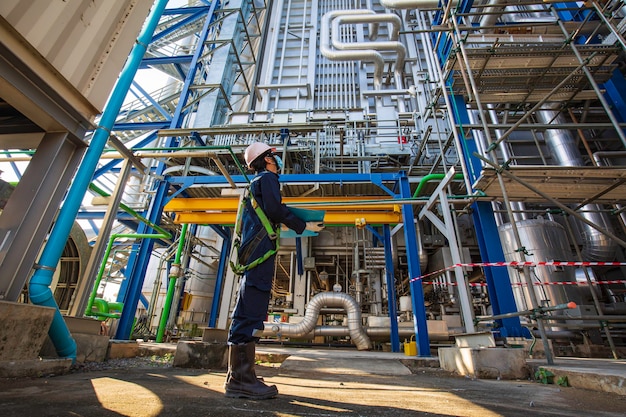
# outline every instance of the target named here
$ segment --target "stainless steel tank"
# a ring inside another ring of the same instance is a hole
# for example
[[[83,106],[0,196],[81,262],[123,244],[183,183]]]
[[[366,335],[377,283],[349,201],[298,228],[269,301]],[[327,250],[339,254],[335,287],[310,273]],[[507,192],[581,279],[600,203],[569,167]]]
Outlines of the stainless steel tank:
[[[521,242],[527,253],[526,261],[540,262],[551,261],[571,261],[573,257],[565,229],[559,223],[541,218],[520,221],[516,223]],[[555,284],[566,282],[576,282],[574,267],[549,266],[530,267],[530,272],[534,290],[540,305],[555,305],[573,301],[580,304],[581,296],[579,291],[575,284]],[[521,271],[517,272],[510,269],[509,274],[518,310],[532,309],[529,290]],[[508,223],[498,227],[506,262],[519,261],[519,249],[515,241],[512,225]]]

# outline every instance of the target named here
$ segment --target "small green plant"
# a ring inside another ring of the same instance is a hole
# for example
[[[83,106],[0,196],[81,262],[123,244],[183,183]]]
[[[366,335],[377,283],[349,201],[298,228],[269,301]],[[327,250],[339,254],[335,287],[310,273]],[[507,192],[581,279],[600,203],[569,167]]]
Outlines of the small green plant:
[[[567,376],[562,376],[558,378],[557,377],[556,384],[560,386],[567,387],[569,386],[569,384]]]
[[[549,384],[553,383],[553,379],[555,375],[550,371],[544,368],[539,368],[535,373],[535,379],[540,382],[544,384]]]

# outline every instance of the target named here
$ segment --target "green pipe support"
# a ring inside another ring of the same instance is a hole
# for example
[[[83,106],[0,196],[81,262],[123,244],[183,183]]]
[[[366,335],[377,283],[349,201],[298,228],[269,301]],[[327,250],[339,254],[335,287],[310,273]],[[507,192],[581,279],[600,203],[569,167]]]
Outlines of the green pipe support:
[[[174,262],[170,271],[167,295],[162,312],[157,333],[156,342],[158,343],[162,343],[174,295],[177,279],[180,273],[181,259],[185,244],[185,238],[188,226],[188,224],[183,224],[177,249]]]

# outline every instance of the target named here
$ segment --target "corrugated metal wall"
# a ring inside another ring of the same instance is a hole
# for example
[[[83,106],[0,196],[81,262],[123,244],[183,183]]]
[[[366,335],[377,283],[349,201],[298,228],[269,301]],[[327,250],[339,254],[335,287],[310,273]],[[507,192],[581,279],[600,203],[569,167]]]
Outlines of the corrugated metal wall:
[[[3,0],[0,3],[0,14],[40,55],[49,63],[97,109],[102,110],[146,17],[153,2],[148,0]],[[25,61],[34,57],[24,57]]]

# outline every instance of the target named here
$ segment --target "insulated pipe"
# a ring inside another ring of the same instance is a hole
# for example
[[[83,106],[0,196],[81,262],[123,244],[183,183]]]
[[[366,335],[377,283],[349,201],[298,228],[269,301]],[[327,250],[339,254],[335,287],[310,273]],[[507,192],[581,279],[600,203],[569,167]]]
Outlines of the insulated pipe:
[[[479,25],[481,27],[480,31],[484,33],[485,32],[491,32],[494,30],[492,29],[481,28],[483,27],[490,27],[495,25],[500,15],[497,13],[503,11],[506,6],[506,2],[502,0],[489,0],[486,6],[483,10],[485,14],[481,19]]]
[[[563,129],[548,129],[543,135],[551,154],[559,166],[584,166],[584,162],[578,148],[576,139],[570,131]],[[616,245],[608,236],[588,224],[584,224],[582,233],[583,247],[583,259],[593,261],[605,261],[613,259],[615,255]],[[581,216],[607,231],[613,231],[610,220],[606,214],[601,212],[601,207],[596,204],[587,204],[581,208]],[[565,118],[560,112],[553,110],[551,105],[543,105],[541,111],[536,111],[537,122],[548,124],[559,125],[566,122]]]
[[[364,10],[340,10],[327,13],[323,15],[320,28],[320,51],[323,56],[332,61],[353,61],[360,60],[373,61],[375,66],[374,71],[374,89],[380,89],[382,82],[382,77],[384,69],[384,60],[381,54],[374,50],[346,51],[337,51],[330,48],[330,21],[336,17],[343,15],[370,14],[372,11]]]
[[[322,307],[343,307],[347,314],[348,318],[348,327],[350,336],[358,350],[368,350],[372,348],[371,341],[362,327],[360,307],[353,298],[344,293],[334,292],[324,292],[316,295],[309,302],[306,309],[305,315],[302,321],[298,323],[265,323],[263,334],[267,336],[274,335],[300,337],[308,334],[315,329],[316,323]]]
[[[338,16],[332,21],[331,38],[333,47],[340,50],[368,50],[383,51],[388,50],[395,51],[398,55],[395,67],[397,82],[397,88],[402,88],[400,75],[404,66],[404,62],[406,54],[406,49],[403,44],[397,41],[401,22],[398,16],[391,14],[373,14],[369,15],[344,15]],[[346,23],[346,24],[355,23],[373,23],[375,22],[386,22],[391,23],[394,29],[390,35],[391,41],[359,42],[342,42],[340,38],[340,25]]]
[[[312,339],[317,336],[342,337],[349,336],[350,332],[349,328],[344,326],[316,326],[312,331],[305,335],[299,336],[299,338]],[[376,340],[390,340],[391,332],[391,327],[365,327],[366,334]],[[415,335],[415,331],[413,327],[398,327],[398,338],[409,338]],[[429,336],[430,340],[437,340],[441,341],[445,340],[449,340],[450,336],[449,332],[431,332],[429,328]],[[267,325],[272,325],[275,323],[267,323]]]
[[[29,283],[29,297],[33,304],[51,307],[56,310],[48,333],[57,352],[60,357],[67,357],[76,360],[76,345],[62,316],[50,288],[56,266],[58,263],[83,199],[107,141],[120,109],[162,14],[169,0],[156,0],[154,5],[121,73],[83,160],[75,176],[74,181],[69,191],[38,262],[34,267],[35,271]]]
[[[428,9],[440,9],[440,0],[380,0],[380,4],[384,7],[390,9],[417,9],[421,10]],[[452,0],[452,6],[456,6],[458,2],[457,0]]]

